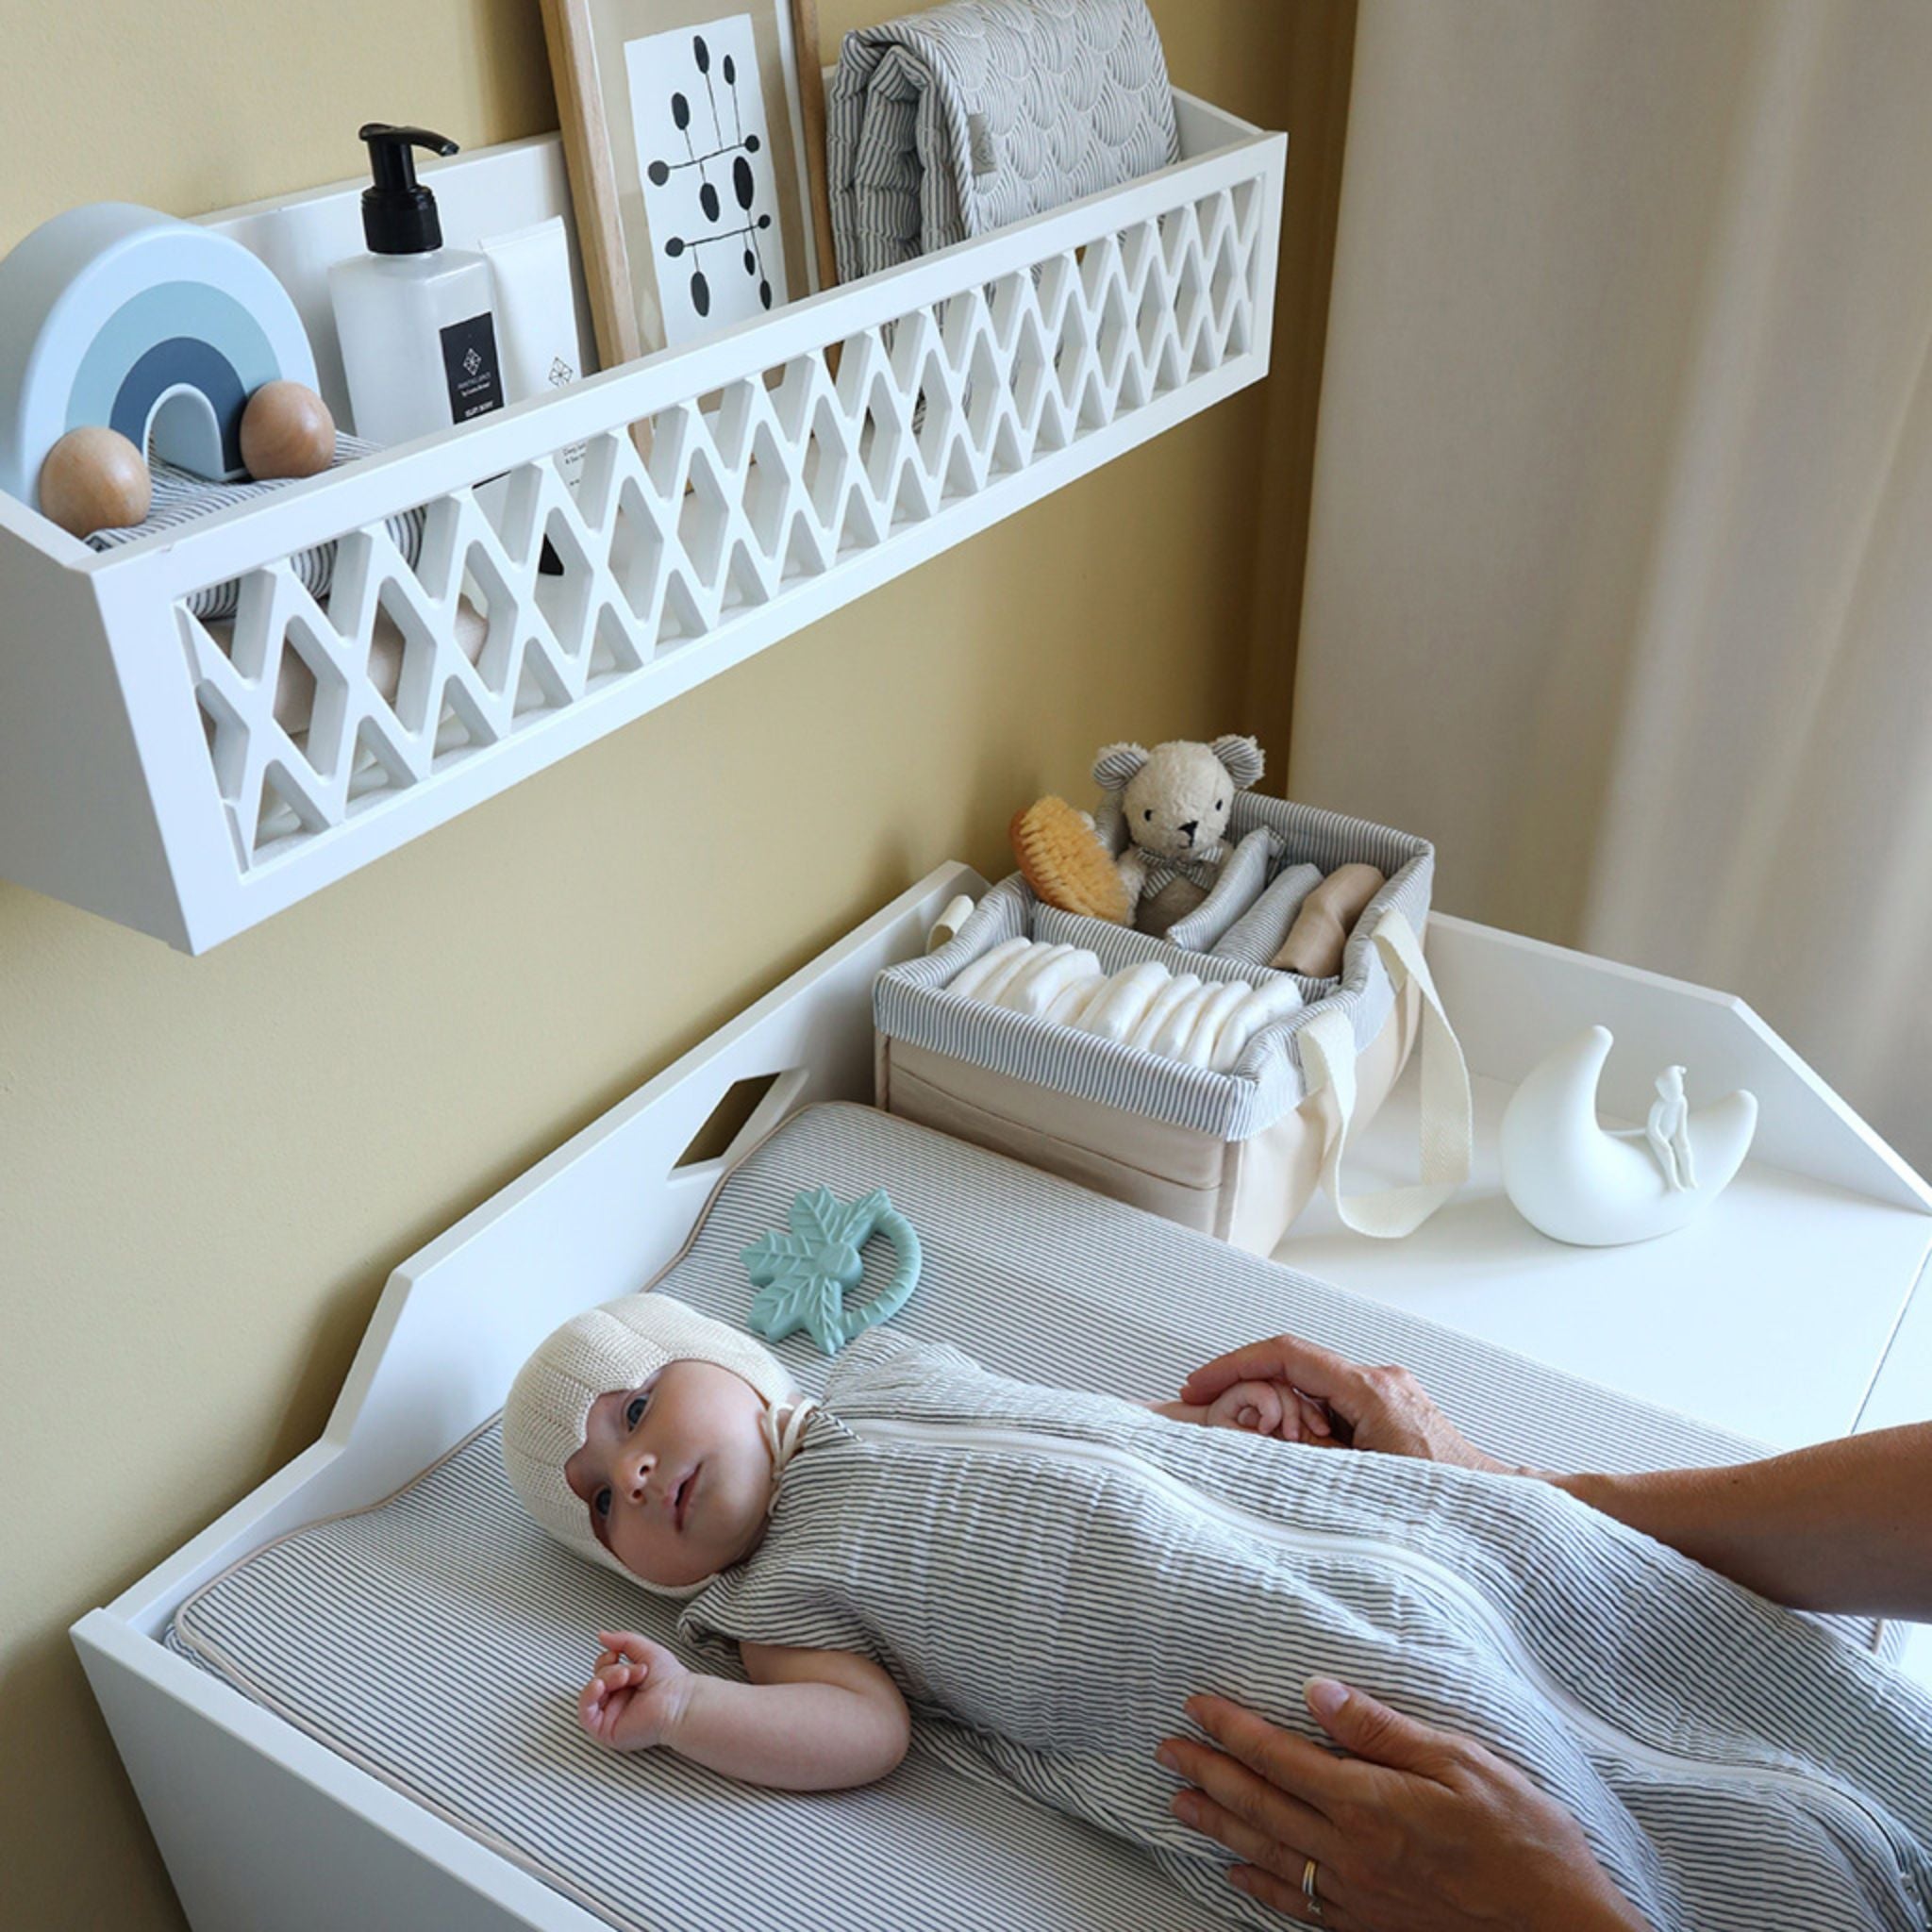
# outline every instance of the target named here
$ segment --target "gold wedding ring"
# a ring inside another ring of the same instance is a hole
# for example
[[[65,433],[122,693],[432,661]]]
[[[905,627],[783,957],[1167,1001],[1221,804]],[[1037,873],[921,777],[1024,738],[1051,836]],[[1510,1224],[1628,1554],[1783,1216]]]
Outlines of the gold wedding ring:
[[[1318,1869],[1317,1860],[1311,1857],[1307,1859],[1301,1882],[1301,1887],[1310,1921],[1320,1923],[1324,1917],[1322,1901],[1319,1895],[1317,1878]]]

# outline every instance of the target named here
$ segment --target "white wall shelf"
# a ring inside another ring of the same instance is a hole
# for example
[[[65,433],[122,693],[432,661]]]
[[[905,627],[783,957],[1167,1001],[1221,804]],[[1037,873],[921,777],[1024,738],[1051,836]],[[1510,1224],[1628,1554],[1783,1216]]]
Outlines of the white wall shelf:
[[[1287,142],[1181,95],[1182,161],[1149,177],[791,307],[688,350],[662,353],[433,439],[397,448],[188,528],[98,555],[13,500],[0,496],[0,874],[198,953],[259,922],[1266,375]],[[298,582],[289,559],[325,541],[339,544],[335,588],[320,602]],[[235,578],[242,591],[232,625],[197,621],[187,600]],[[384,531],[387,518],[420,508],[426,526],[413,564]],[[565,484],[558,457],[585,445],[580,482]],[[274,226],[258,211],[232,231],[252,243]],[[546,539],[564,570],[539,571]]]

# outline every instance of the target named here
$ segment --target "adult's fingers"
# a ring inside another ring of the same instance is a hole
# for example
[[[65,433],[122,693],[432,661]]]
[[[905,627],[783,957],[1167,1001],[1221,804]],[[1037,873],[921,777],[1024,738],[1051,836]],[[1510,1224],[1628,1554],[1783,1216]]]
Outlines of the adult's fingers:
[[[1368,1391],[1361,1368],[1334,1352],[1289,1334],[1257,1341],[1222,1355],[1191,1372],[1180,1391],[1182,1400],[1193,1404],[1209,1404],[1225,1390],[1242,1380],[1284,1381],[1326,1403],[1339,1405],[1345,1418],[1349,1414],[1351,1399],[1357,1399]]]
[[[1236,1889],[1296,1921],[1327,1928],[1327,1932],[1357,1932],[1363,1924],[1344,1904],[1329,1894],[1324,1874],[1318,1868],[1317,1882],[1321,1914],[1318,1920],[1307,1902],[1298,1876],[1290,1882],[1262,1868],[1243,1864],[1229,1869],[1228,1881]]]
[[[1367,1766],[1294,1735],[1241,1706],[1217,1696],[1196,1696],[1187,1701],[1186,1711],[1231,1758],[1244,1766],[1276,1792],[1318,1815],[1324,1824],[1335,1817],[1335,1807],[1372,1796],[1377,1773]],[[1338,1848],[1332,1836],[1325,1843],[1331,1853]],[[1308,1849],[1320,1857],[1322,1848],[1310,1843]]]
[[[1340,1836],[1325,1816],[1244,1762],[1190,1739],[1165,1740],[1158,1754],[1161,1761],[1195,1790],[1176,1795],[1205,1800],[1197,1828],[1207,1831],[1247,1858],[1257,1856],[1249,1844],[1237,1845],[1214,1826],[1219,1818],[1234,1819],[1272,1841],[1300,1848],[1302,1856],[1334,1857],[1340,1850]],[[1195,1824],[1177,1810],[1184,1823]]]
[[[1327,1734],[1357,1759],[1440,1781],[1467,1750],[1462,1740],[1392,1709],[1362,1692],[1329,1679],[1311,1679],[1304,1690],[1309,1709]]]
[[[1299,1918],[1310,1919],[1303,1882],[1311,1855],[1294,1842],[1276,1840],[1197,1792],[1177,1793],[1172,1808],[1180,1822],[1224,1845],[1253,1874],[1274,1878],[1284,1889],[1288,1902],[1282,1907]],[[1323,1906],[1323,1923],[1344,1925],[1354,1914],[1355,1900],[1345,1882],[1316,1859],[1317,1896]]]

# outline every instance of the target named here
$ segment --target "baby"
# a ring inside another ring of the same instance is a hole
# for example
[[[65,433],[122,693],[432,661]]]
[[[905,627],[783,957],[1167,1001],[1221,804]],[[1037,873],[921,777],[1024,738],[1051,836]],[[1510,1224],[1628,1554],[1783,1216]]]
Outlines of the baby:
[[[800,1396],[781,1362],[758,1342],[664,1294],[630,1296],[581,1315],[554,1333],[520,1373],[505,1408],[504,1455],[513,1483],[536,1520],[566,1544],[660,1593],[689,1598],[753,1555],[765,1537],[781,1484],[818,1406]],[[604,1648],[578,1703],[589,1734],[616,1751],[662,1746],[730,1776],[781,1789],[814,1790],[864,1785],[896,1767],[910,1739],[907,1701],[882,1665],[852,1651],[739,1642],[747,1683],[690,1672],[668,1649],[635,1632],[599,1632]],[[1264,1383],[1241,1383],[1208,1407],[1148,1405],[1174,1420],[1314,1441],[1330,1434],[1321,1405]]]
[[[682,1603],[678,1628],[724,1667],[700,1673],[645,1635],[611,1630],[578,1701],[584,1729],[611,1750],[664,1748],[739,1779],[802,1791],[864,1784],[899,1764],[919,1714],[922,1748],[978,1776],[988,1772],[1141,1848],[1207,1909],[1261,1927],[1280,1921],[1225,1885],[1225,1855],[1172,1819],[1173,1781],[1152,1756],[1193,1693],[1215,1692],[1311,1738],[1299,1687],[1313,1674],[1333,1676],[1496,1750],[1576,1816],[1601,1863],[1658,1932],[1783,1923],[1791,1869],[1825,1874],[1868,1913],[1878,1902],[1856,1874],[1897,1870],[1874,1813],[1832,1794],[1867,1773],[1823,1741],[1817,1770],[1752,1775],[1775,1715],[1752,1704],[1757,1685],[1801,1672],[1825,1740],[1871,1725],[1869,1687],[1797,1619],[1755,1628],[1763,1672],[1727,1670],[1724,1654],[1753,1599],[1547,1485],[1375,1455],[1316,1453],[1327,1418],[1289,1391],[1243,1390],[1219,1416],[1022,1383],[992,1374],[952,1349],[875,1328],[843,1350],[815,1405],[760,1342],[658,1292],[591,1309],[552,1334],[520,1373],[504,1409],[503,1449],[509,1477],[537,1521],[573,1549]],[[1736,1864],[1714,1875],[1697,1852],[1721,1795],[1724,1831],[1779,1845],[1757,1899],[1736,1897]],[[1697,1745],[1694,1760],[1632,1739],[1662,1708]]]

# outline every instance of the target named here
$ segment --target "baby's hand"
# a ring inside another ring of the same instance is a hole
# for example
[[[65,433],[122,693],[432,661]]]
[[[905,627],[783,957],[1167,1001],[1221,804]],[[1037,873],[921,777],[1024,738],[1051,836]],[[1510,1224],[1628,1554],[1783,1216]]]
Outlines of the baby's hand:
[[[1175,1421],[1259,1434],[1288,1441],[1327,1446],[1334,1435],[1325,1407],[1289,1385],[1266,1381],[1244,1381],[1228,1388],[1211,1405],[1198,1406],[1176,1402],[1149,1405],[1155,1411]]]
[[[669,1740],[688,1700],[694,1676],[667,1648],[633,1632],[598,1632],[603,1646],[592,1677],[579,1696],[579,1719],[587,1733],[609,1749],[623,1751],[651,1749]]]

